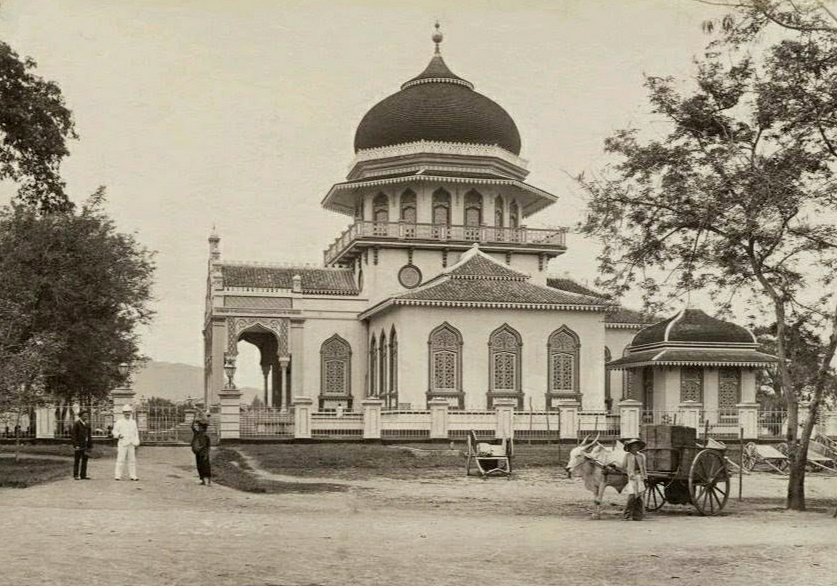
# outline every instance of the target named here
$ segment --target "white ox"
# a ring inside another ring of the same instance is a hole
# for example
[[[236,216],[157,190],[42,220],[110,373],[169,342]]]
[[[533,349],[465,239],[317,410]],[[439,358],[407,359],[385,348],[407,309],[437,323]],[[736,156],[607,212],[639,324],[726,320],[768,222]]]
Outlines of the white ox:
[[[612,449],[599,444],[598,436],[593,440],[588,442],[588,437],[578,446],[571,450],[566,468],[569,476],[583,477],[585,487],[594,494],[594,501],[596,508],[592,515],[593,519],[600,519],[602,499],[606,487],[610,486],[621,492],[627,484],[627,476],[624,472],[625,452],[621,442],[617,441]]]

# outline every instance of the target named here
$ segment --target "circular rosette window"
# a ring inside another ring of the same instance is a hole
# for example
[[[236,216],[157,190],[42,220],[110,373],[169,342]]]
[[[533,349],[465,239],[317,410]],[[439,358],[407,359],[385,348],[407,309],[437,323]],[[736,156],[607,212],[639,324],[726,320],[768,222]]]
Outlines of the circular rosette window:
[[[417,286],[421,283],[422,277],[421,271],[415,265],[405,265],[399,270],[398,279],[401,285],[407,289],[411,289]]]

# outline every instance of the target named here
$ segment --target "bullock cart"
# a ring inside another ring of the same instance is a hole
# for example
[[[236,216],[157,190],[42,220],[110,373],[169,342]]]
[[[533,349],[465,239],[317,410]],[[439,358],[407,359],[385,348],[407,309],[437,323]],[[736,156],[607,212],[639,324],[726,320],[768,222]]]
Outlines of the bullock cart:
[[[753,471],[759,465],[763,465],[781,474],[787,474],[788,462],[787,455],[775,446],[771,445],[761,445],[754,442],[749,442],[744,448],[742,455],[742,465],[746,471]]]
[[[702,515],[709,516],[719,514],[726,504],[730,490],[730,475],[726,461],[726,447],[723,443],[710,439],[703,442],[696,441],[696,429],[688,427],[665,425],[643,426],[643,437],[647,445],[645,450],[647,463],[648,483],[646,494],[646,509],[652,511],[658,510],[665,504],[691,505]]]

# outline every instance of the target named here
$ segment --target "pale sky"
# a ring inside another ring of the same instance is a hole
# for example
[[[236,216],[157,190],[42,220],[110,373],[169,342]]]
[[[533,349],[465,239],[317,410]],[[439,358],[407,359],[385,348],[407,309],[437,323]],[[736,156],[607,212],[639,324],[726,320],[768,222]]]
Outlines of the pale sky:
[[[450,69],[505,108],[517,123],[531,174],[527,181],[560,197],[557,204],[526,221],[531,226],[574,225],[585,205],[570,176],[602,167],[602,141],[618,128],[649,123],[642,75],[686,75],[707,41],[699,24],[719,11],[691,0],[412,1],[407,3],[389,1],[141,0],[5,0],[0,7],[0,37],[19,53],[36,59],[39,74],[58,83],[75,117],[79,137],[62,169],[73,199],[80,202],[102,184],[109,190],[108,210],[122,231],[135,232],[141,242],[157,252],[156,321],[144,337],[143,351],[156,360],[202,365],[202,329],[209,234],[214,223],[221,238],[222,259],[322,263],[322,250],[349,225],[350,218],[320,209],[319,202],[333,183],[344,180],[352,157],[355,126],[372,106],[424,69],[434,52],[430,37],[437,17],[445,36],[441,51]],[[550,271],[593,282],[596,246],[571,234],[567,254],[551,262]]]

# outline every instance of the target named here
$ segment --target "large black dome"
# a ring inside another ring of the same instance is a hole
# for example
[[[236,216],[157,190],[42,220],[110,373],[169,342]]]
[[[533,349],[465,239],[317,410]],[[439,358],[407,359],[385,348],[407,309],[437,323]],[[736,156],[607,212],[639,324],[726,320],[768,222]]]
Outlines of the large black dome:
[[[475,91],[471,83],[455,75],[448,68],[438,52],[423,73],[402,85],[401,90],[378,103],[364,116],[357,129],[354,144],[355,151],[421,141],[434,141],[491,145],[497,145],[519,156],[521,144],[519,132],[510,115],[497,103]]]

